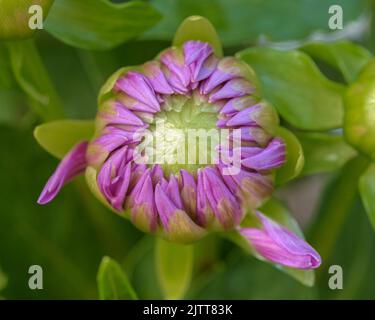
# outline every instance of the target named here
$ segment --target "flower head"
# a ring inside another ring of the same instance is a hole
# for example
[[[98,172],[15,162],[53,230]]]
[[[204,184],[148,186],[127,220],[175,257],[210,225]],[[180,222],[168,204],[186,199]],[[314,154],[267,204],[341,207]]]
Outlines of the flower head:
[[[44,204],[52,200],[65,182],[82,171],[86,167],[94,173],[95,181],[91,183],[114,211],[129,218],[137,227],[146,232],[155,233],[177,242],[193,242],[212,230],[237,230],[245,214],[259,206],[272,193],[274,171],[283,165],[286,159],[286,148],[282,139],[274,136],[274,130],[278,125],[278,118],[274,109],[268,104],[260,100],[255,74],[249,65],[234,57],[218,57],[209,43],[191,40],[184,43],[182,47],[172,47],[165,50],[154,60],[137,67],[128,69],[117,75],[105,99],[101,102],[97,117],[95,134],[90,142],[76,147],[63,160],[43,191],[39,202]],[[202,136],[210,141],[197,147],[196,142],[202,140]],[[251,242],[257,247],[256,237],[251,233]],[[263,255],[271,260],[281,262],[272,256]],[[243,230],[243,234],[251,232]]]

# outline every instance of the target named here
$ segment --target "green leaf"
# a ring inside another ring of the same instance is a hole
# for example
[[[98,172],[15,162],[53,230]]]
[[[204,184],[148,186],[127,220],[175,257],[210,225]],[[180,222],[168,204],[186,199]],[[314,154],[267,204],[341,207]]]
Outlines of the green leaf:
[[[237,54],[237,56],[252,66],[255,70],[260,80],[265,98],[272,103],[284,119],[297,128],[308,130],[322,130],[340,127],[342,123],[343,113],[343,98],[344,86],[329,80],[321,73],[310,57],[303,53],[295,50],[289,51],[279,51],[274,49],[262,47],[244,50]]]
[[[281,137],[285,143],[287,152],[286,157],[286,163],[280,168],[276,172],[276,184],[281,185],[298,176],[303,169],[305,160],[303,150],[301,144],[293,133],[287,129],[283,127],[278,127],[275,131],[275,135]]]
[[[347,141],[349,143],[359,151],[375,160],[375,76],[375,57],[363,69],[358,78],[348,89],[345,96],[344,134]]]
[[[121,44],[126,41],[139,35],[157,23],[161,17],[159,13],[148,3],[139,1],[133,1],[121,4],[114,4],[107,0],[82,0],[78,1],[74,0],[60,0],[55,2],[45,23],[46,30],[60,40],[70,45],[84,49],[97,50],[109,50]]]
[[[31,108],[45,121],[55,120],[64,116],[64,112],[58,95],[43,64],[43,63],[33,40],[23,40],[25,41],[9,42],[8,47],[10,55],[11,66],[13,71],[14,76],[19,85],[27,95],[30,101]]]
[[[158,238],[156,244],[156,265],[159,283],[164,293],[165,299],[182,299],[190,284],[193,265],[193,247],[190,245],[181,245],[166,241]]]
[[[356,151],[346,143],[341,135],[325,133],[313,133],[295,132],[296,135],[302,146],[305,157],[305,164],[302,171],[302,175],[307,175],[317,173],[334,171],[341,167],[350,159],[356,155]]]
[[[368,50],[352,42],[346,41],[334,42],[336,43],[317,42],[306,44],[301,49],[315,59],[318,59],[324,62],[340,71],[347,82],[350,83],[354,81],[361,70],[369,61],[372,55]]]
[[[60,159],[77,143],[84,140],[90,140],[94,133],[94,122],[90,120],[59,120],[50,122],[37,126],[34,131],[34,137],[43,148],[51,154]]]
[[[330,4],[337,4],[342,6],[344,12],[345,28],[354,20],[360,17],[367,8],[367,0],[338,0],[334,1],[320,0],[281,0],[270,0],[264,1],[254,0],[152,0],[150,1],[164,16],[163,20],[146,34],[147,38],[168,40],[172,39],[175,32],[182,20],[191,15],[201,15],[210,20],[216,28],[225,46],[232,46],[253,44],[262,37],[272,41],[282,41],[305,38],[317,30],[330,33],[328,22],[329,17],[328,10]]]
[[[29,20],[36,12],[29,13],[29,8],[33,5],[38,5],[42,8],[43,20],[47,15],[49,10],[54,0],[0,0],[0,39],[12,40],[17,39],[22,39],[32,37],[36,31],[36,29],[31,29],[29,26]]]
[[[373,228],[375,229],[375,164],[371,164],[365,172],[361,175],[359,182],[359,189],[363,204],[367,213]]]
[[[101,300],[137,300],[138,298],[127,277],[121,267],[117,262],[112,259],[108,257],[103,257],[98,272],[97,277],[99,296]]]
[[[214,27],[209,20],[203,17],[199,16],[190,16],[184,20],[178,28],[173,40],[173,45],[177,46],[181,46],[185,42],[189,40],[198,40],[202,41],[207,42],[212,45],[217,56],[223,56],[223,52],[221,42]]]

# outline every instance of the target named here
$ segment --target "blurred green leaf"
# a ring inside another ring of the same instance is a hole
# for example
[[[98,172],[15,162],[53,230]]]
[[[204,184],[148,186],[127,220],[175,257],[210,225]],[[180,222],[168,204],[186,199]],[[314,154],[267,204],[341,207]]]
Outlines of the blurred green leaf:
[[[370,222],[375,230],[375,164],[371,164],[365,172],[361,175],[359,182],[359,189],[363,204],[368,215]]]
[[[99,268],[97,277],[99,296],[101,300],[138,300],[137,296],[128,279],[121,267],[117,262],[112,259],[108,257],[103,257],[102,261]]]
[[[193,265],[193,247],[190,245],[181,245],[166,241],[158,238],[156,244],[156,265],[159,283],[164,293],[165,299],[182,299],[190,284]]]
[[[29,8],[33,5],[38,5],[42,8],[43,20],[47,15],[49,10],[54,0],[0,0],[0,39],[5,39],[9,40],[29,38],[34,34],[36,30],[29,27],[29,20],[36,12],[29,13]]]
[[[363,69],[358,78],[348,89],[345,96],[345,105],[344,132],[346,141],[359,151],[375,160],[375,78],[375,58],[373,58]]]
[[[286,163],[280,168],[276,172],[276,184],[280,185],[285,183],[299,175],[304,166],[305,159],[304,155],[303,150],[300,143],[293,133],[287,129],[283,127],[278,127],[275,132],[275,135],[281,137],[284,141],[286,145]]]
[[[45,23],[46,30],[60,40],[70,45],[84,49],[99,50],[107,50],[115,47],[126,41],[139,35],[157,23],[162,16],[148,3],[140,1],[133,1],[121,4],[114,4],[107,0],[82,0],[78,1],[74,0],[60,0],[55,2]]]
[[[260,79],[262,86],[262,90],[266,99],[272,103],[284,119],[297,128],[308,130],[322,130],[340,127],[342,123],[343,113],[343,101],[342,97],[344,90],[344,86],[329,80],[321,73],[310,57],[304,53],[297,51],[279,51],[274,49],[262,47],[264,48],[254,48],[245,50],[238,53],[238,57],[251,65],[255,70]]]
[[[314,248],[318,251],[322,258],[322,266],[319,271],[324,270],[327,262],[337,241],[342,228],[355,202],[358,188],[358,181],[363,172],[367,169],[369,162],[367,158],[361,156],[357,156],[349,160],[334,177],[328,186],[323,195],[320,206],[310,232],[310,237]]]
[[[54,87],[44,66],[37,49],[33,40],[23,40],[25,41],[9,42],[8,45],[12,70],[15,78],[19,85],[28,96],[30,105],[35,112],[37,114],[45,121],[55,120],[64,116],[64,114],[60,99]]]
[[[163,20],[146,34],[147,38],[168,40],[172,39],[175,31],[183,19],[192,15],[202,15],[211,21],[217,30],[225,46],[252,44],[258,40],[261,35],[272,41],[281,41],[304,38],[317,31],[333,32],[328,27],[328,20],[330,16],[328,12],[329,5],[341,5],[345,14],[345,25],[361,16],[367,9],[367,0],[313,0],[282,0],[269,0],[265,1],[255,0],[178,0],[151,0],[151,2],[164,16]]]
[[[206,18],[198,16],[192,16],[185,19],[181,24],[177,30],[173,40],[173,45],[178,46],[189,40],[198,40],[202,41],[207,42],[213,46],[216,55],[221,56],[223,55],[223,52],[221,42],[213,25]]]
[[[350,83],[354,81],[361,70],[369,61],[372,55],[368,50],[352,42],[346,41],[339,41],[341,42],[329,43],[321,42],[309,43],[300,48],[315,59],[321,60],[340,71],[347,82]]]
[[[94,133],[94,121],[90,120],[58,120],[56,121],[50,122],[37,126],[34,131],[34,136],[40,145],[51,154],[60,159],[75,145],[79,142],[85,140],[90,140]]]
[[[328,172],[336,170],[343,166],[347,161],[356,155],[356,151],[346,143],[341,135],[325,133],[313,133],[295,132],[296,135],[302,146],[305,157],[305,164],[302,171],[302,175],[306,175],[323,172]]]
[[[1,268],[0,269],[0,292],[3,291],[6,286],[7,286],[8,280],[6,276],[3,272]]]

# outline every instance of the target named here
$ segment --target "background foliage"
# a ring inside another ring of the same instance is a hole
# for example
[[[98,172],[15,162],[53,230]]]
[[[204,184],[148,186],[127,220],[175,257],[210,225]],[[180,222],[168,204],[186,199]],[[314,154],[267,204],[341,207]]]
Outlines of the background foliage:
[[[195,13],[211,19],[223,42],[225,55],[252,47],[243,53],[261,77],[265,95],[278,107],[284,122],[295,129],[305,152],[306,164],[302,173],[304,177],[280,189],[277,196],[288,203],[295,187],[303,186],[310,193],[316,180],[321,188],[320,196],[294,208],[292,213],[302,225],[307,239],[323,252],[324,263],[317,273],[315,286],[309,288],[269,265],[255,259],[227,240],[212,235],[195,245],[193,271],[193,278],[185,298],[243,299],[276,298],[314,299],[375,298],[375,278],[372,274],[375,257],[375,236],[356,189],[356,184],[347,182],[358,180],[360,174],[355,171],[348,179],[342,173],[352,171],[355,164],[346,161],[354,157],[355,151],[345,143],[340,135],[333,136],[326,132],[318,133],[310,131],[340,127],[342,90],[352,79],[349,70],[338,71],[330,61],[338,62],[337,52],[348,52],[341,48],[318,48],[305,45],[311,39],[331,40],[350,38],[374,53],[375,43],[373,16],[375,9],[375,2],[362,0],[285,0],[281,1],[239,0],[155,0],[136,2],[97,0],[84,1],[58,0],[52,4],[45,22],[45,29],[32,35],[16,30],[18,40],[8,39],[0,41],[0,126],[1,148],[0,167],[1,173],[0,196],[0,296],[10,299],[20,299],[162,298],[167,289],[173,297],[174,288],[157,281],[159,269],[155,267],[155,245],[162,252],[163,246],[102,206],[89,192],[83,180],[79,179],[65,188],[54,202],[45,207],[37,206],[36,200],[45,182],[57,164],[56,160],[38,146],[32,135],[32,129],[43,121],[67,117],[79,119],[93,119],[97,107],[96,98],[101,86],[111,73],[123,66],[141,63],[152,58],[162,49],[169,46],[176,29],[184,18]],[[332,4],[341,4],[344,11],[344,31],[334,32],[327,29],[328,7]],[[29,265],[40,264],[44,271],[44,290],[31,291],[27,286]],[[328,267],[333,264],[342,265],[344,272],[344,290],[331,291],[328,287]],[[303,46],[301,51],[272,53],[270,46],[293,49]],[[356,64],[367,58],[368,52],[354,49]],[[312,81],[315,90],[306,91],[303,81]],[[110,284],[113,279],[122,286],[117,291]],[[296,104],[305,106],[299,110],[287,108]],[[281,65],[278,73],[268,68]],[[5,0],[0,0],[0,9],[5,8]],[[339,209],[344,196],[348,201]],[[331,51],[331,56],[318,56]],[[267,48],[253,47],[267,44]],[[319,69],[307,53],[318,63]],[[2,19],[0,23],[13,23]],[[296,82],[285,81],[292,77]],[[15,7],[18,1],[11,1]]]

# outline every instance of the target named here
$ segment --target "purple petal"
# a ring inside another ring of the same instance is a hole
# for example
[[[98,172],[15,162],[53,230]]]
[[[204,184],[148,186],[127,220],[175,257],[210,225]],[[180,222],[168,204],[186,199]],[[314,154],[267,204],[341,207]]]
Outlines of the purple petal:
[[[140,141],[144,135],[144,128],[134,132],[126,130],[112,126],[108,126],[103,130],[103,134],[90,143],[87,153],[87,161],[89,165],[96,166],[100,166],[107,158],[110,153],[115,150],[125,145],[130,145],[136,143]]]
[[[190,216],[194,218],[196,216],[197,204],[197,186],[193,176],[187,171],[185,170],[180,170],[180,174],[181,182],[180,180],[181,188],[181,195],[183,206]]]
[[[197,186],[197,219],[200,225],[207,227],[211,224],[214,218],[214,213],[210,205],[206,195],[206,191],[204,185],[204,176],[203,169],[198,169]]]
[[[143,67],[144,74],[146,75],[152,85],[155,92],[163,94],[173,94],[174,92],[170,85],[168,83],[161,69],[160,64],[158,61],[152,61],[144,64]]]
[[[144,126],[144,122],[131,111],[127,109],[119,102],[111,102],[103,108],[100,112],[100,116],[106,124],[118,125],[133,126]]]
[[[45,204],[49,202],[54,199],[60,190],[68,181],[84,172],[87,165],[86,157],[86,153],[88,145],[88,141],[84,141],[75,145],[65,156],[60,163],[52,175],[47,182],[38,200],[38,204]]]
[[[160,184],[158,184],[155,189],[155,201],[156,207],[158,211],[160,220],[164,228],[168,229],[169,225],[169,220],[170,218],[178,209],[171,199],[169,198],[163,189]]]
[[[247,95],[255,91],[253,87],[250,83],[249,81],[242,79],[234,79],[229,81],[224,85],[224,86],[217,91],[210,95],[209,100],[207,100],[211,103],[222,99],[229,99],[233,98]]]
[[[250,126],[257,125],[256,117],[259,116],[259,109],[262,109],[262,106],[259,104],[252,106],[240,111],[227,121],[227,126],[234,126],[232,127],[241,126]]]
[[[153,88],[150,82],[147,77],[140,73],[130,71],[123,77],[117,80],[116,87],[118,89],[129,95],[131,97],[138,100],[154,109],[156,111],[160,111],[160,105],[157,99]]]
[[[256,98],[253,96],[243,96],[245,97],[240,97],[234,98],[229,100],[220,111],[220,114],[225,115],[232,115],[240,111],[252,106],[256,103]]]
[[[137,182],[132,190],[129,195],[127,206],[131,211],[131,220],[136,226],[142,230],[146,231],[151,232],[155,231],[157,224],[157,214],[154,202],[154,197],[153,186],[149,168],[147,169],[140,178]]]
[[[122,148],[115,151],[106,161],[103,165],[98,175],[98,185],[101,191],[112,207],[119,211],[123,210],[123,206],[131,175],[131,165],[129,151],[127,146]]]
[[[199,82],[204,80],[211,76],[212,74],[215,70],[219,61],[220,60],[213,55],[215,54],[213,54],[207,58],[202,64],[199,69],[195,67],[194,73],[192,76],[192,80],[196,85],[194,89],[198,86]]]
[[[239,223],[242,217],[242,211],[238,203],[233,195],[222,180],[217,173],[213,168],[208,167],[203,170],[203,184],[206,195],[211,207],[213,210],[217,218],[223,227],[224,229],[228,229]]]
[[[215,67],[214,62],[212,58],[206,64],[206,60],[212,55],[213,51],[212,47],[207,43],[199,41],[189,41],[184,44],[183,50],[184,48],[185,64],[189,66],[191,73],[191,81],[196,82],[200,81],[208,77],[213,71]]]
[[[250,169],[256,170],[258,171],[275,169],[281,166],[285,163],[286,159],[286,149],[285,145],[283,141],[279,139],[273,139],[263,151],[242,160],[242,165]]]
[[[176,242],[188,243],[196,240],[204,236],[205,230],[200,227],[194,223],[186,212],[176,207],[172,200],[168,196],[163,189],[159,183],[155,190],[155,202],[159,215],[160,220],[165,232],[165,236],[169,239]]]
[[[190,90],[188,89],[190,82],[190,72],[189,67],[185,65],[183,53],[177,48],[169,48],[162,53],[160,57],[161,62],[164,66],[163,71],[169,84],[179,93],[184,94]]]
[[[304,269],[311,269],[319,267],[321,263],[321,258],[317,252],[306,242],[295,234],[294,233],[258,212],[257,214],[263,225],[263,230],[251,228],[245,228],[240,231],[242,235],[246,238],[260,255],[273,262],[293,268]]]
[[[203,94],[207,94],[209,93],[218,86],[229,80],[239,77],[243,76],[243,67],[242,63],[235,58],[231,57],[225,57],[219,61],[215,70],[210,77],[206,80],[201,89]]]
[[[251,172],[241,169],[239,173],[234,175],[223,174],[223,167],[226,165],[220,164],[218,167],[224,181],[233,194],[236,194],[241,200],[243,205],[245,205],[251,208],[255,208],[262,204],[266,198],[270,196],[273,190],[273,180],[268,176],[260,174],[261,173]]]
[[[241,130],[241,140],[245,142],[254,143],[255,143],[261,146],[265,146],[269,141],[271,137],[266,131],[261,128],[257,127],[240,127],[239,130]],[[231,140],[232,138],[233,140],[233,135],[231,132],[229,136]]]
[[[182,201],[181,199],[178,182],[175,176],[174,175],[170,175],[170,176],[167,189],[167,193],[170,199],[171,199],[178,209],[183,209]]]
[[[157,112],[156,110],[146,104],[143,103],[138,100],[131,97],[127,95],[122,93],[123,94],[119,94],[118,98],[117,98],[120,103],[126,108],[130,110],[135,111],[146,112],[153,113]]]
[[[155,186],[159,183],[164,179],[164,173],[162,167],[158,164],[157,164],[153,166],[151,170],[151,174],[153,185]]]

